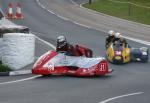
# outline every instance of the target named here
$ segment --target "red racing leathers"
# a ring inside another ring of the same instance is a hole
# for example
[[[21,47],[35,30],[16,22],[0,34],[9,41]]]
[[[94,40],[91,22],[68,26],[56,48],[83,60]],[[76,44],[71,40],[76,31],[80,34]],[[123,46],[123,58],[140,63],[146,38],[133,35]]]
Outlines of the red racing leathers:
[[[57,46],[56,51],[59,52],[65,52],[68,54],[66,55],[75,56],[81,56],[92,57],[93,55],[93,53],[91,49],[81,46],[77,45],[74,46],[67,43],[67,44],[63,46],[60,48],[58,47],[60,46]]]

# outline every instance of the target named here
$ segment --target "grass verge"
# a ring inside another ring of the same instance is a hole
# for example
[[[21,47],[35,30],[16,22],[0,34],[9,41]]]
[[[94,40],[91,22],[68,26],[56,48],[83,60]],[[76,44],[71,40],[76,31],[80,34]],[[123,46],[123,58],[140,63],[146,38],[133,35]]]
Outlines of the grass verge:
[[[118,17],[124,19],[126,19],[132,21],[141,23],[150,25],[150,8],[146,8],[137,6],[127,3],[123,3],[113,2],[109,0],[98,0],[94,2],[91,5],[87,3],[82,5],[84,6],[82,7],[85,7],[99,12],[104,13],[109,15]],[[129,1],[132,3],[136,3],[138,5],[150,7],[150,1],[148,0],[131,0]],[[116,1],[126,2],[130,0],[128,0],[113,0]]]

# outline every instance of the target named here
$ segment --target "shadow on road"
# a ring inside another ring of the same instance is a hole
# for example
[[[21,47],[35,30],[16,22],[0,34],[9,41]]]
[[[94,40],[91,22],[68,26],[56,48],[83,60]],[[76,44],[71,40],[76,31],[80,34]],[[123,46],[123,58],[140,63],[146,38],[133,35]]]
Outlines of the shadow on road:
[[[40,80],[45,79],[43,80],[48,79],[104,79],[102,80],[106,79],[110,79],[114,76],[112,75],[98,76],[83,76],[85,77],[80,76],[76,76],[64,75],[48,75],[46,76],[42,76],[37,78],[35,78]]]

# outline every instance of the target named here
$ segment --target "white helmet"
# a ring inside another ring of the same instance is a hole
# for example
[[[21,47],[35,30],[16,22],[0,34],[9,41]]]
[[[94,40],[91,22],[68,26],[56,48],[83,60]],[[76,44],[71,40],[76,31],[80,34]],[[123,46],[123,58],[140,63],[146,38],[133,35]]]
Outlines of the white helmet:
[[[121,38],[122,37],[121,33],[117,32],[116,34],[115,32],[115,38]]]
[[[66,41],[66,37],[62,35],[57,37],[57,42],[62,42]]]
[[[67,45],[67,40],[65,36],[58,36],[57,39],[57,44],[58,48],[61,48]]]
[[[111,36],[112,36],[116,33],[112,30],[111,30],[107,33]]]

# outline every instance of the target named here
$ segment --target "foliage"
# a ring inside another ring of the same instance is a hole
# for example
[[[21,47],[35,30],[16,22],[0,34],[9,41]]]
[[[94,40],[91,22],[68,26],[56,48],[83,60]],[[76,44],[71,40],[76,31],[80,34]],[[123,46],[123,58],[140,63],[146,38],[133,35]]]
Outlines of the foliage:
[[[9,67],[4,65],[0,64],[0,72],[5,72],[12,71]]]

